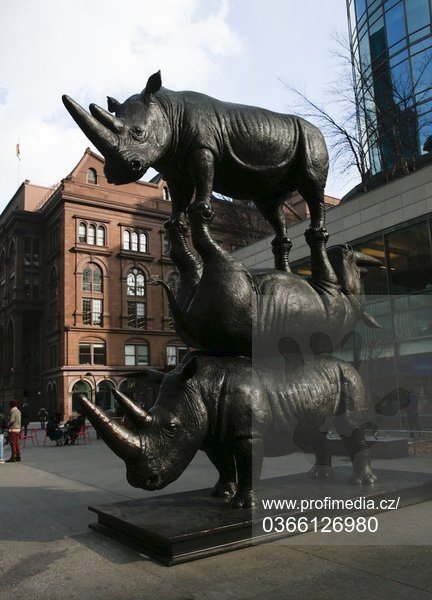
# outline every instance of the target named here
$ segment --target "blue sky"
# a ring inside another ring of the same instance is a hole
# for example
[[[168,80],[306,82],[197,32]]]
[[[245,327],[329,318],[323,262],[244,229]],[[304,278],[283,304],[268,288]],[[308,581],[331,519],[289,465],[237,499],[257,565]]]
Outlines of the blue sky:
[[[132,0],[76,0],[71,4],[55,0],[15,0],[0,4],[0,211],[24,179],[47,186],[53,185],[70,172],[89,143],[74,123],[61,103],[61,94],[67,93],[86,106],[92,101],[105,106],[107,94],[122,100],[143,88],[149,75],[158,69],[162,70],[163,84],[170,89],[193,89],[230,101],[261,106],[281,112],[294,112],[290,99],[280,80],[289,81],[319,100],[327,85],[334,80],[336,64],[330,53],[334,31],[346,35],[347,27],[345,0]],[[356,183],[356,179],[331,173],[326,192],[339,197]],[[15,157],[15,146],[19,141],[21,150],[21,162]]]

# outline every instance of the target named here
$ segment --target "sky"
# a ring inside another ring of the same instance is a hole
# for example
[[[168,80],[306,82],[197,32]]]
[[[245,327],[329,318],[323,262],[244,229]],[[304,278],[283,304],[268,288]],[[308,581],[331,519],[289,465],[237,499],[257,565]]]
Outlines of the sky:
[[[0,211],[7,204],[23,180],[46,186],[52,186],[66,176],[75,166],[90,143],[74,122],[62,104],[61,97],[65,92],[86,107],[93,101],[105,108],[107,94],[121,101],[143,89],[149,76],[160,68],[164,87],[175,90],[188,89],[205,93],[223,100],[258,106],[285,113],[295,112],[283,81],[289,81],[312,97],[319,100],[334,77],[335,60],[331,53],[334,32],[347,35],[346,0],[115,0],[77,0],[60,2],[56,0],[2,0],[0,7]],[[326,190],[327,194],[340,197],[357,183],[357,179],[336,173],[332,168]],[[16,155],[16,143],[20,145],[20,160]]]

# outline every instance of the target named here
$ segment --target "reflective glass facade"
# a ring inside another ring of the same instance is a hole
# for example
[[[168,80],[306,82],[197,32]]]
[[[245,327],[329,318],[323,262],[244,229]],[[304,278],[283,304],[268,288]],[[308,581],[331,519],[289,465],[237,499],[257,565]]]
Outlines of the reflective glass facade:
[[[425,143],[432,134],[432,45],[431,22],[432,0],[347,0],[351,48],[355,76],[359,126],[368,165],[372,174],[415,162],[418,157],[427,152],[424,148]],[[432,150],[432,138],[426,149]]]

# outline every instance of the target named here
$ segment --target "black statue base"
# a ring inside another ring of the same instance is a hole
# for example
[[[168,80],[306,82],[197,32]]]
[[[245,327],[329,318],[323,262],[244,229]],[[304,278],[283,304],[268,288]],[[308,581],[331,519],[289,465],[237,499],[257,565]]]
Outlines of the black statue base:
[[[90,507],[98,516],[98,523],[90,524],[91,528],[117,540],[162,563],[169,566],[274,540],[280,537],[286,537],[293,534],[264,534],[262,523],[263,517],[307,517],[309,524],[314,517],[352,515],[370,515],[376,512],[362,509],[332,511],[310,510],[302,513],[298,510],[264,510],[260,508],[253,511],[233,510],[220,499],[211,497],[208,488],[186,492]],[[335,468],[334,479],[325,483],[312,481],[303,474],[275,478],[261,481],[261,499],[323,499],[329,496],[333,499],[355,499],[361,496],[370,499],[400,499],[398,508],[432,499],[432,476],[427,474],[384,470],[378,470],[379,482],[371,487],[357,487],[347,484],[351,471],[350,467]]]

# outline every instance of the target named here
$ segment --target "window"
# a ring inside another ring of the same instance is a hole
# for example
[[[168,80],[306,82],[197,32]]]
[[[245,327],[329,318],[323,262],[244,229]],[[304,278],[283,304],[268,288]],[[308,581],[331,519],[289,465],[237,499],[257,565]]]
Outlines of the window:
[[[105,246],[106,234],[105,227],[101,226],[98,226],[97,231],[97,245],[100,246]]]
[[[124,230],[123,235],[123,250],[130,250],[136,252],[144,253],[148,252],[148,237],[146,232],[135,230]]]
[[[167,201],[170,201],[170,196],[169,192],[168,187],[165,186],[162,191],[163,191],[163,199]]]
[[[138,268],[134,268],[129,271],[127,278],[127,296],[137,296],[141,297],[145,296],[145,277],[142,271]]]
[[[167,236],[165,235],[163,238],[163,254],[168,256],[170,253],[170,242]]]
[[[90,245],[95,245],[96,241],[96,229],[95,225],[92,224],[88,226],[87,243]]]
[[[28,266],[32,265],[39,266],[39,239],[37,238],[26,237],[24,240],[24,255],[23,262],[24,266]]]
[[[138,344],[125,344],[125,365],[144,366],[149,364],[149,347],[147,343],[142,343]]]
[[[23,278],[23,294],[24,298],[32,299],[36,300],[39,299],[39,275],[35,273],[24,273]]]
[[[410,294],[426,290],[432,285],[432,265],[428,226],[427,222],[422,222],[395,232],[387,236],[387,242],[390,272],[391,294]]]
[[[87,172],[87,183],[95,185],[97,184],[97,173],[96,169],[92,168],[89,168]]]
[[[98,299],[92,299],[84,298],[83,301],[83,324],[86,325],[102,326],[103,322],[102,313],[102,300]]]
[[[130,250],[130,232],[127,230],[125,230],[123,234],[123,249],[128,250]]]
[[[128,314],[128,326],[136,328],[146,328],[146,307],[145,303],[139,302],[127,302]]]
[[[102,284],[103,280],[102,273],[101,269],[94,263],[90,263],[85,266],[82,275],[82,291],[87,292],[93,292],[100,293],[103,291]]]
[[[72,391],[72,412],[76,412],[81,406],[79,398],[82,394],[88,398],[92,398],[92,389],[89,383],[83,380],[74,384]]]
[[[188,351],[187,347],[171,344],[166,346],[166,362],[167,366],[174,366],[178,364],[184,357]]]
[[[80,223],[79,227],[79,231],[78,240],[80,243],[86,243],[87,239],[87,227],[85,223]]]
[[[79,343],[79,365],[106,365],[106,346],[105,342],[91,342],[84,341]]]
[[[106,246],[106,228],[105,226],[92,223],[90,224],[84,222],[80,222],[78,228],[78,242],[81,243],[91,245],[96,245],[102,247]]]

